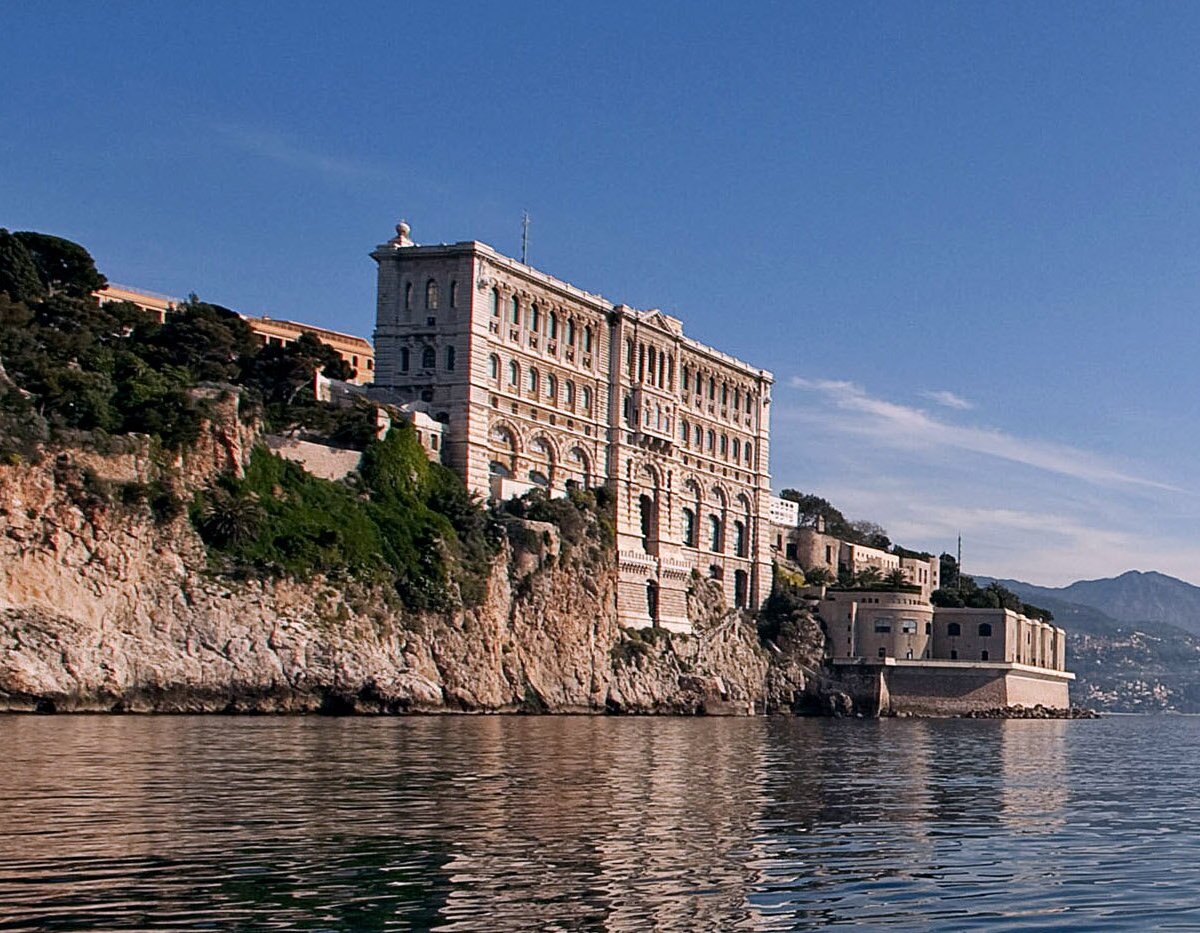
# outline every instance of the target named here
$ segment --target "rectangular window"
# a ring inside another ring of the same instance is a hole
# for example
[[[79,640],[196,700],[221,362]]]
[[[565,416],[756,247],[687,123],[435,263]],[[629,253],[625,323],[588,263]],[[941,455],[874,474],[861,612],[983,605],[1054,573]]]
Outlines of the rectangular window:
[[[875,625],[875,633],[882,634],[890,633],[892,630],[890,623],[877,622]]]
[[[916,620],[901,620],[901,634],[916,634],[917,630],[917,624]]]

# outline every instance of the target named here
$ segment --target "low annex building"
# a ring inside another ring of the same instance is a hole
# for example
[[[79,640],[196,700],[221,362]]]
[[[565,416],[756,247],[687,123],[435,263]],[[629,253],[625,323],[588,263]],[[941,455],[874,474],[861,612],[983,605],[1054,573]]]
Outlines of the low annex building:
[[[825,629],[830,660],[842,679],[860,692],[857,703],[883,711],[942,714],[1015,705],[1068,708],[1071,674],[1065,670],[1065,630],[1004,608],[934,608],[916,585],[896,590],[813,588],[818,595],[817,611]]]
[[[371,252],[378,265],[375,396],[427,414],[445,426],[439,459],[461,473],[470,489],[486,497],[507,498],[537,487],[560,496],[571,481],[584,486],[607,485],[616,492],[619,575],[618,614],[623,625],[689,631],[685,596],[693,571],[722,581],[730,606],[756,608],[768,594],[772,580],[769,530],[769,412],[773,375],[686,336],[681,321],[658,310],[640,310],[610,301],[541,272],[476,241],[420,246],[401,222],[396,236]]]
[[[239,314],[263,343],[285,346],[307,332],[333,349],[351,366],[355,374],[351,382],[358,385],[372,383],[374,368],[374,351],[371,343],[364,338],[294,321],[276,319],[266,316],[255,317]],[[160,323],[180,305],[184,303],[181,299],[111,283],[95,294],[100,303],[126,302],[131,303],[155,315]]]

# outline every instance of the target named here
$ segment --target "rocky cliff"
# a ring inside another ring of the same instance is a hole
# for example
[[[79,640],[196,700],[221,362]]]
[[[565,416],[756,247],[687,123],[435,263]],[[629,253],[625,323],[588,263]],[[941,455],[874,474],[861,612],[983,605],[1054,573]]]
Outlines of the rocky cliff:
[[[152,460],[144,450],[104,457],[63,450],[38,464],[0,465],[0,709],[171,711],[359,711],[742,712],[792,704],[804,694],[808,648],[769,652],[761,647],[752,621],[719,609],[719,596],[706,581],[695,581],[691,609],[698,631],[692,637],[622,630],[615,622],[614,569],[605,555],[564,542],[554,526],[525,522],[526,533],[501,548],[479,607],[439,613],[406,611],[366,585],[325,580],[233,579],[215,572],[186,515],[156,513],[151,503],[111,495],[114,484],[151,480]],[[228,429],[214,432],[172,470],[173,482],[195,484],[214,471],[238,470],[251,440],[233,418]]]

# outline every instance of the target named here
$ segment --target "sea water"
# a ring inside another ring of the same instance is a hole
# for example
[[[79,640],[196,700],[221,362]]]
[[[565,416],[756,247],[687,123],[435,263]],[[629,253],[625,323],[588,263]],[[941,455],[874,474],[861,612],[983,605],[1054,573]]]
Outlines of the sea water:
[[[805,930],[841,923],[863,929],[998,930],[1200,928],[1200,718],[1113,717],[1098,721],[857,720],[450,716],[405,718],[53,716],[0,716],[0,930]]]

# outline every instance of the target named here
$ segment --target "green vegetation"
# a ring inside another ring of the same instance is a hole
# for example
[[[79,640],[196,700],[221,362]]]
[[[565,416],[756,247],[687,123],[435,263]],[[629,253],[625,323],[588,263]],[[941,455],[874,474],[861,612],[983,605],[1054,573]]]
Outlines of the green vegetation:
[[[806,574],[802,576],[792,573],[778,563],[774,565],[771,593],[764,602],[758,615],[757,628],[760,639],[764,641],[777,641],[786,626],[804,617],[808,611],[809,599],[803,595],[803,590],[806,585],[813,585]]]
[[[477,604],[486,591],[486,580],[500,540],[497,527],[451,471],[427,460],[410,425],[398,425],[382,440],[372,442],[365,451],[360,475],[347,482],[332,482],[311,476],[296,464],[258,448],[253,453],[245,478],[223,477],[215,487],[197,496],[191,508],[192,519],[223,570],[238,575],[265,573],[303,578],[320,573],[336,579],[355,579],[391,586],[405,605],[415,609],[437,609],[459,604]]]
[[[932,593],[930,599],[934,606],[946,608],[1005,608],[1022,614],[1028,617],[1049,622],[1054,620],[1053,612],[1025,602],[1016,594],[998,582],[991,583],[982,589],[971,576],[961,574],[954,556],[943,553],[940,558],[940,576],[942,587]]]
[[[217,570],[237,576],[268,574],[304,578],[316,574],[388,587],[408,607],[420,609],[479,603],[503,532],[500,515],[487,513],[452,471],[428,461],[410,426],[395,426],[384,440],[375,440],[376,407],[366,403],[343,410],[315,403],[311,388],[315,371],[342,380],[354,375],[337,353],[308,334],[285,346],[261,345],[246,322],[231,310],[191,297],[162,323],[130,303],[99,304],[93,293],[107,284],[84,247],[56,237],[0,230],[0,463],[39,455],[47,443],[112,449],[123,435],[148,435],[159,449],[179,450],[196,441],[213,392],[196,390],[216,384],[238,392],[242,418],[259,418],[269,431],[303,429],[331,442],[365,450],[360,474],[340,483],[320,479],[258,447],[243,478],[225,476],[193,498],[188,511]],[[150,483],[106,484],[83,472],[69,480],[81,502],[150,509],[158,521],[173,521],[186,507],[166,466]],[[601,536],[612,523],[594,494],[576,490],[569,502],[528,502],[529,517],[561,522],[565,535]],[[600,520],[587,523],[578,509],[591,509]]]
[[[349,445],[362,446],[371,437],[373,422],[363,410],[338,410],[314,405],[310,388],[315,370],[340,379],[352,374],[337,353],[308,334],[285,347],[261,345],[247,324],[231,310],[192,297],[163,323],[130,303],[99,304],[93,293],[106,284],[87,251],[77,244],[50,235],[0,230],[0,462],[31,455],[46,441],[100,445],[111,435],[145,434],[169,450],[185,447],[197,438],[206,402],[192,390],[203,383],[227,383],[240,386],[249,410],[261,410],[269,429],[305,427]]]
[[[623,638],[613,644],[609,653],[614,664],[629,667],[638,667],[642,658],[651,658],[658,654],[672,649],[672,634],[665,629],[658,627],[646,627],[642,628],[622,627]]]
[[[798,503],[799,509],[799,520],[801,525],[815,525],[818,519],[824,519],[825,532],[841,540],[885,550],[892,546],[885,529],[875,523],[864,520],[851,521],[846,519],[843,513],[822,497],[792,489],[785,489],[780,493],[781,498]]]
[[[577,546],[589,541],[607,548],[615,547],[615,505],[610,491],[605,487],[586,489],[568,483],[568,496],[561,498],[549,498],[541,488],[532,489],[523,496],[500,504],[498,516],[501,520],[507,517],[552,523],[559,528],[563,541],[570,545]]]

